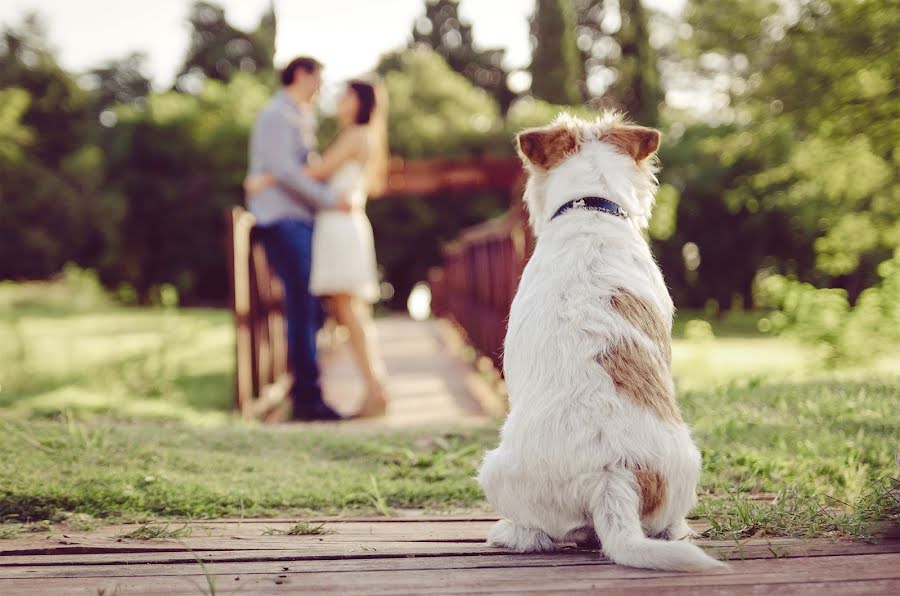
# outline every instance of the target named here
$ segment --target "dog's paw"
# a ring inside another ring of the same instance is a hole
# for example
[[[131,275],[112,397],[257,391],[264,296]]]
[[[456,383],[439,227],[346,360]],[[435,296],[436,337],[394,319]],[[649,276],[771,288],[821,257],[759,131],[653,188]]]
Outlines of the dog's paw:
[[[492,546],[503,547],[518,552],[547,552],[556,550],[556,545],[548,535],[539,529],[526,527],[504,519],[497,522],[491,529],[486,543]]]
[[[688,540],[696,536],[696,533],[690,528],[685,520],[683,519],[670,525],[663,533],[662,538],[672,541]]]

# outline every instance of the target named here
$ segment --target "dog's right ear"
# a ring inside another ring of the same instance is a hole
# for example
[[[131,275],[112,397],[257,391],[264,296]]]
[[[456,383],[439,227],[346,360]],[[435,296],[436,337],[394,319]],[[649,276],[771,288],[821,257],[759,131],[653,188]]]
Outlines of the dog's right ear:
[[[551,128],[529,129],[522,132],[517,136],[517,143],[519,155],[523,161],[543,169],[548,170],[556,166],[577,149],[578,141],[573,131],[566,128]]]

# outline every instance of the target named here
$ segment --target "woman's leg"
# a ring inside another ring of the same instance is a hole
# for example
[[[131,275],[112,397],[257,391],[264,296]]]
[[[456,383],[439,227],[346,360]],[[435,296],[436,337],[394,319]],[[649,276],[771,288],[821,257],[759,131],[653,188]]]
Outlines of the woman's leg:
[[[375,338],[375,330],[371,318],[369,307],[352,295],[336,295],[331,298],[335,316],[338,322],[348,329],[351,346],[358,365],[365,378],[368,389],[370,395],[383,393],[383,385],[386,372]]]

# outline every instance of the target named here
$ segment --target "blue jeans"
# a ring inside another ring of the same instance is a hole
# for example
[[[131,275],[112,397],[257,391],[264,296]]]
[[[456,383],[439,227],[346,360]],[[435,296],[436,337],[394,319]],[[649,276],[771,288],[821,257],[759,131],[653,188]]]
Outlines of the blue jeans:
[[[323,313],[319,299],[310,293],[309,288],[312,259],[312,223],[300,220],[287,219],[259,228],[269,262],[284,285],[284,305],[286,318],[289,359],[294,378],[292,393],[295,414],[322,400],[317,357],[316,334],[323,321]]]

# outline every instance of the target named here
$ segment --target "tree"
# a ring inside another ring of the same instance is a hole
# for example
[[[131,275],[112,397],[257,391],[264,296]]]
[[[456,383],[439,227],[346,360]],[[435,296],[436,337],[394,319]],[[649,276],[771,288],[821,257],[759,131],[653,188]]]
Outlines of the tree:
[[[504,149],[508,143],[499,137],[502,126],[498,106],[490,94],[474,86],[463,76],[455,72],[441,56],[429,49],[421,46],[383,57],[377,69],[384,77],[390,99],[389,136],[392,154],[405,157],[462,156],[484,151],[502,144]]]
[[[44,277],[57,271],[67,260],[77,260],[83,257],[93,223],[90,198],[82,193],[80,182],[96,173],[98,166],[76,158],[87,142],[90,123],[89,97],[57,63],[45,40],[43,28],[37,17],[30,15],[18,28],[5,28],[0,49],[0,239],[0,278]]]
[[[896,166],[900,132],[900,73],[895,66],[900,60],[900,50],[891,38],[900,24],[900,12],[882,3],[841,0],[784,5],[766,0],[747,2],[733,0],[713,8],[702,2],[693,3],[687,16],[693,28],[698,62],[742,92],[731,94],[732,108],[748,122],[722,143],[718,150],[725,156],[751,159],[755,169],[733,181],[724,194],[725,201],[737,208],[748,205],[789,213],[816,252],[816,270],[806,280],[847,288],[851,301],[877,280],[876,269],[900,242],[900,178]],[[734,73],[735,63],[746,64],[745,73]],[[732,51],[729,37],[738,37]]]
[[[578,41],[585,64],[588,93],[594,97],[594,103],[604,107],[624,110],[631,118],[644,125],[655,126],[659,124],[658,107],[663,98],[657,53],[650,45],[650,18],[647,10],[639,0],[620,0],[616,2],[592,0],[576,0],[575,7],[578,23]]]
[[[52,169],[58,167],[65,157],[77,149],[85,140],[91,122],[88,94],[79,88],[72,77],[58,65],[46,42],[42,22],[34,15],[28,15],[18,29],[6,28],[3,33],[4,42],[0,47],[0,90],[17,86],[28,93],[30,100],[21,122],[37,133],[28,149],[29,157]]]
[[[383,74],[390,98],[389,130],[391,154],[407,158],[436,157],[466,157],[482,151],[511,152],[511,144],[503,129],[498,107],[492,96],[453,70],[442,57],[424,46],[417,46],[382,58],[377,70]],[[384,279],[394,286],[395,292],[389,306],[403,308],[414,283],[427,279],[428,268],[441,264],[443,244],[455,238],[462,229],[503,213],[509,206],[509,197],[466,194],[462,196],[446,196],[383,198],[369,202],[367,209],[373,226],[379,264],[384,268]]]
[[[222,213],[227,208],[238,203],[242,195],[241,183],[246,170],[246,149],[253,120],[270,95],[268,86],[246,73],[238,73],[227,83],[207,79],[199,93],[186,94],[173,91],[151,94],[145,106],[117,106],[118,123],[104,132],[100,143],[108,162],[106,190],[118,197],[118,234],[109,242],[105,255],[97,264],[104,282],[111,285],[129,284],[142,296],[149,295],[154,287],[164,283],[173,284],[186,302],[222,300],[227,291],[227,263],[222,238]]]
[[[89,74],[95,87],[94,98],[95,109],[97,113],[114,104],[128,104],[145,99],[151,91],[151,81],[144,71],[145,55],[141,53],[132,53],[121,59],[111,60],[99,67],[92,69]]]
[[[247,32],[237,29],[228,23],[224,10],[214,3],[200,0],[193,5],[189,21],[192,30],[190,47],[187,56],[179,73],[177,87],[182,90],[191,90],[192,80],[200,77],[226,81],[236,72],[262,73],[274,71],[273,61],[275,46],[276,18],[271,4],[255,31]]]
[[[9,161],[19,161],[22,157],[24,148],[33,141],[34,136],[32,131],[22,124],[22,118],[28,107],[31,100],[28,92],[20,88],[13,87],[0,90],[0,158],[4,158]]]
[[[507,82],[507,73],[502,64],[505,53],[505,49],[490,49],[484,50],[475,48],[471,25],[459,17],[457,0],[426,0],[424,16],[419,18],[414,25],[412,45],[421,44],[430,48],[445,59],[452,69],[463,75],[473,84],[489,92],[499,104],[502,113],[505,113],[516,96],[509,88]]]
[[[581,86],[584,79],[583,66],[575,37],[575,28],[576,24],[574,11],[570,0],[537,0],[536,9],[531,21],[533,51],[530,69],[532,77],[532,95],[551,103],[576,105],[582,103],[583,97]]]

